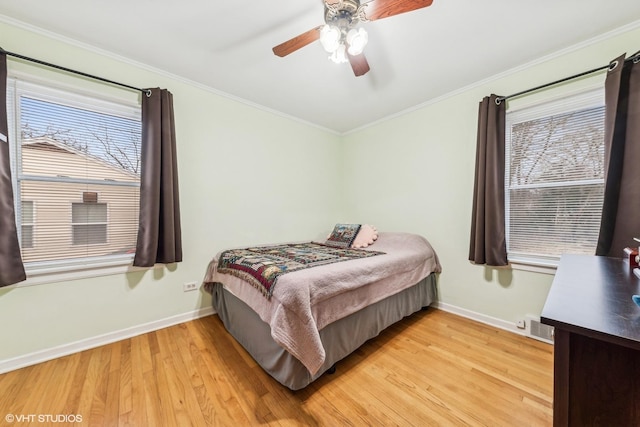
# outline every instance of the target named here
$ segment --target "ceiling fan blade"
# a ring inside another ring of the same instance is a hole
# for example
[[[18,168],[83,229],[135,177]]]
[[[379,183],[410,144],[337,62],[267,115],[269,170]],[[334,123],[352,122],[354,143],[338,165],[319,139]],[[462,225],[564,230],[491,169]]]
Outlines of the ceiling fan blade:
[[[319,39],[320,33],[319,29],[323,26],[318,26],[287,41],[277,46],[272,49],[275,55],[282,57],[286,56],[307,45]]]
[[[412,11],[430,6],[434,0],[373,0],[365,3],[364,13],[367,19],[373,21]]]
[[[348,58],[352,68],[356,77],[361,76],[365,74],[370,71],[370,67],[366,58],[363,53],[354,56],[347,53]]]

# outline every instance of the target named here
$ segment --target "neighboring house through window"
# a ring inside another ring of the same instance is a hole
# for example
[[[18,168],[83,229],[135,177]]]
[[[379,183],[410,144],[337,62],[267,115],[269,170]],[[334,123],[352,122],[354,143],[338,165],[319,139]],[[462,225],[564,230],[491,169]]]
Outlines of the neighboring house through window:
[[[543,103],[516,111],[508,111],[506,118],[506,153],[505,184],[507,251],[510,262],[555,266],[562,253],[594,254],[598,238],[604,191],[604,99],[602,89]]]

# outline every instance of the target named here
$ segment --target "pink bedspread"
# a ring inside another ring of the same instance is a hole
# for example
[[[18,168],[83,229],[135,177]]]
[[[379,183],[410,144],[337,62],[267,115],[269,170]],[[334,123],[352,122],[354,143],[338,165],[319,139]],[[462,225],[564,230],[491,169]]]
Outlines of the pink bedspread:
[[[288,273],[281,276],[270,300],[265,299],[259,290],[237,277],[217,272],[217,256],[210,263],[203,283],[218,282],[253,309],[263,321],[270,325],[272,338],[302,363],[313,376],[324,365],[325,351],[320,340],[319,331],[329,324],[374,303],[414,285],[433,272],[439,273],[441,268],[437,255],[428,241],[422,236],[406,233],[379,233],[379,238],[369,249],[386,253],[382,255],[321,266]]]

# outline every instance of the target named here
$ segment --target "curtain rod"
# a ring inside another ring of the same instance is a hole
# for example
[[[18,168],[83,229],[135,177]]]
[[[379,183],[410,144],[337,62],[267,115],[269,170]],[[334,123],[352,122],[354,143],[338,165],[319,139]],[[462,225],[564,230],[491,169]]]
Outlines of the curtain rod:
[[[61,66],[47,62],[22,55],[4,50],[5,49],[0,48],[0,52],[4,53],[4,54],[35,63],[60,70],[107,83],[126,88],[141,92],[147,95],[147,97],[151,96],[151,89],[143,89],[122,83],[110,80],[97,76],[86,73]]]
[[[617,65],[616,61],[604,66],[599,67],[586,71],[545,84],[519,92],[506,96],[500,96],[495,99],[496,104],[499,105],[503,101],[507,100],[507,99],[519,96],[545,88],[561,83],[581,77],[606,69],[612,70]],[[640,51],[625,60],[625,62],[630,61],[636,63],[640,62]]]

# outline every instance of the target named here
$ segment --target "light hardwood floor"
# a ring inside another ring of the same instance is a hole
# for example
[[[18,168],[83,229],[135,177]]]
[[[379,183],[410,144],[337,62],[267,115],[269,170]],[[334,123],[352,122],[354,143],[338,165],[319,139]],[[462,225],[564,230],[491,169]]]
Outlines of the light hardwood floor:
[[[432,425],[455,426],[548,426],[552,424],[553,346],[497,329],[437,309],[429,309],[415,314],[394,325],[339,363],[335,375],[325,375],[303,390],[292,392],[268,376],[228,334],[217,316],[211,316],[12,372],[0,376],[0,425],[20,426],[30,423],[6,422],[6,416],[35,415],[32,425],[43,425],[36,416],[80,415],[83,421],[74,425],[119,426],[189,426],[302,425],[307,426],[378,425],[419,426]]]

